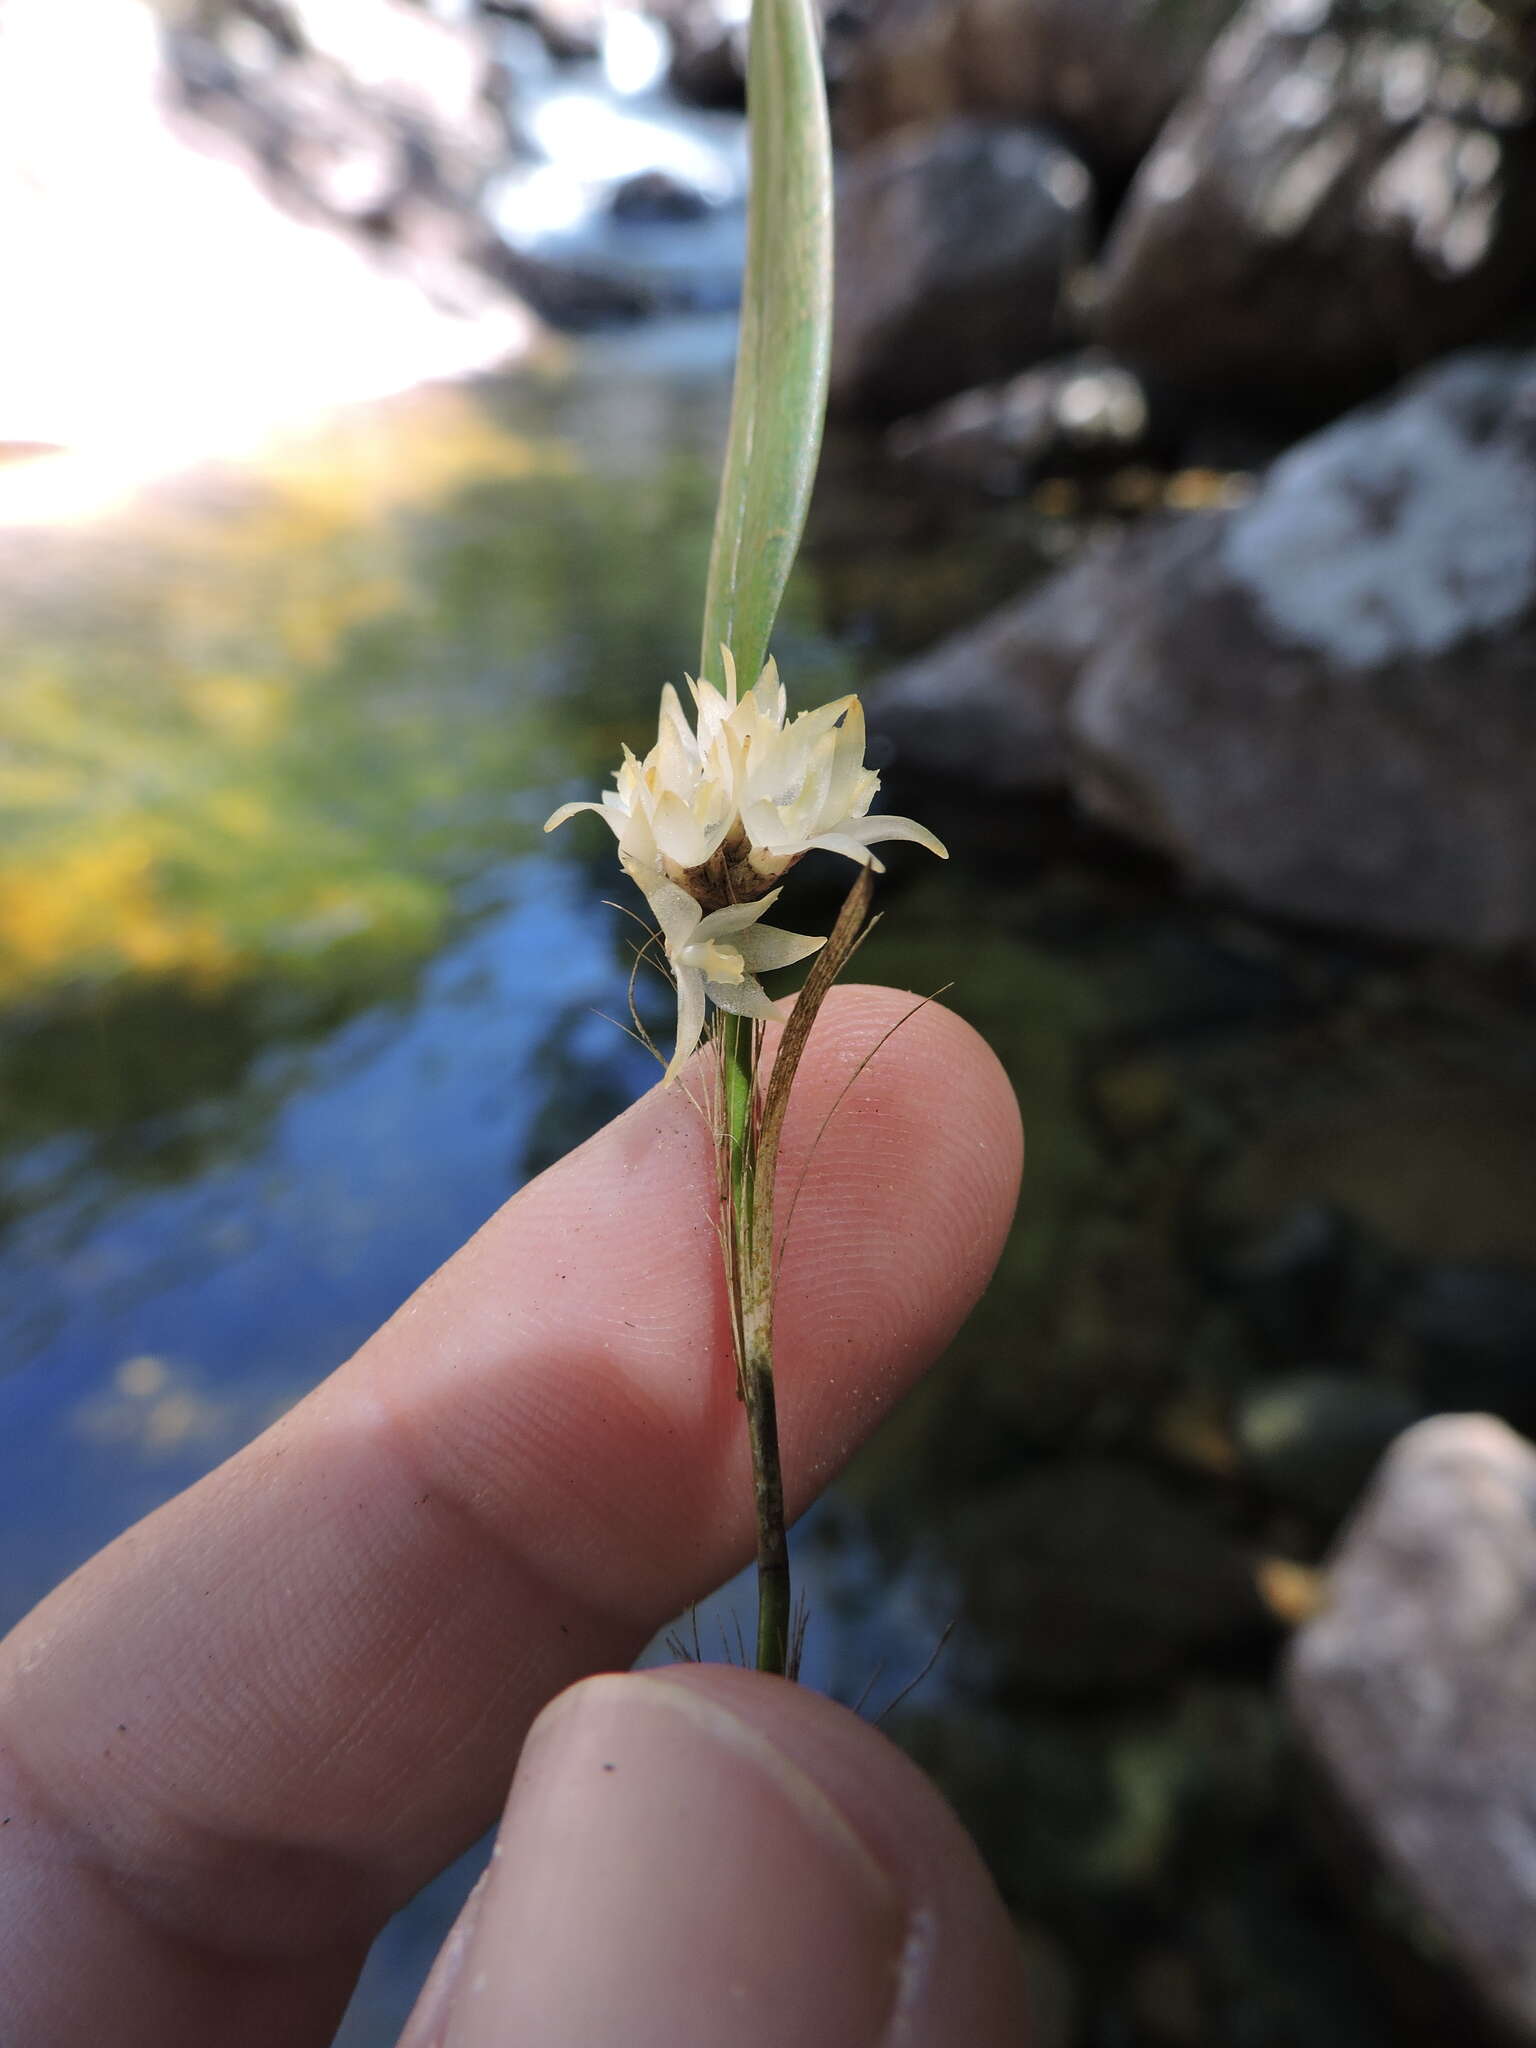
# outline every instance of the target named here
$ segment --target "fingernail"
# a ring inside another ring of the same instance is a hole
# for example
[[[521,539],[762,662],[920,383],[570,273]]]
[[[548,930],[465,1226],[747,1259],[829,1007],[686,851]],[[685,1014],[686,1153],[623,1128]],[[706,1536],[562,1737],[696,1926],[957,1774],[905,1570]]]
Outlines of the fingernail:
[[[447,2042],[454,2048],[537,2041],[541,2048],[717,2048],[728,2039],[734,2048],[872,2048],[881,2040],[895,1997],[905,1926],[903,1896],[862,1840],[817,1786],[760,1732],[714,1701],[679,1686],[631,1675],[587,1681],[547,1708],[525,1745],[478,1920],[461,1967]]]

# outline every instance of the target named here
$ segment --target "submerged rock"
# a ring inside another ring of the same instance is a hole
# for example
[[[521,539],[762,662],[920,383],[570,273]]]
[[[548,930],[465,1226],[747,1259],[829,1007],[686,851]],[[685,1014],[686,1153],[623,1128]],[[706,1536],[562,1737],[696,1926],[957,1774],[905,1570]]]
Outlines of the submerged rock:
[[[1484,335],[1536,291],[1536,130],[1532,118],[1536,39],[1527,16],[1402,0],[1248,0],[1138,172],[1105,253],[1098,327],[1108,344],[1144,369],[1184,384],[1320,412],[1336,409],[1390,382],[1402,369]]]
[[[1080,161],[1053,140],[1028,128],[982,121],[959,121],[908,130],[861,153],[839,180],[837,207],[837,304],[832,369],[832,396],[844,408],[890,418],[1017,369],[1049,353],[1059,343],[1061,294],[1087,234],[1092,182]]]
[[[1447,1416],[1420,1424],[1399,1439],[1333,1557],[1328,1604],[1295,1638],[1287,1670],[1290,1708],[1329,1786],[1380,1862],[1418,1908],[1506,2036],[1536,2039],[1536,1631],[1536,1450],[1486,1416]]]
[[[1536,354],[1486,351],[1457,358],[1299,445],[1274,467],[1249,506],[1147,525],[1114,540],[1014,607],[907,667],[871,693],[872,717],[892,726],[910,750],[1007,788],[1066,781],[1103,820],[1173,856],[1186,869],[1269,911],[1409,939],[1496,949],[1536,945]]]

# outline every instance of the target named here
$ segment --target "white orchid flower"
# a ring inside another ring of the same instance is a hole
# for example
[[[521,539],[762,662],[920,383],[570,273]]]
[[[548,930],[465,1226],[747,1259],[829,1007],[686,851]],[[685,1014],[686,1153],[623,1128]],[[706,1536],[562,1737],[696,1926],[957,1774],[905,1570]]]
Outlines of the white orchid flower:
[[[758,974],[796,963],[819,950],[826,941],[764,925],[759,921],[781,892],[776,889],[751,904],[736,904],[705,914],[698,900],[676,885],[663,880],[647,894],[658,920],[677,990],[678,1020],[675,1047],[663,1081],[669,1085],[702,1037],[708,1000],[727,1012],[772,1020],[779,1012],[756,979]]]
[[[778,895],[777,882],[807,852],[820,847],[881,870],[870,846],[888,840],[911,840],[945,859],[947,851],[933,834],[910,818],[868,815],[880,778],[864,765],[865,723],[858,697],[849,695],[787,721],[786,695],[774,661],[768,660],[752,690],[740,697],[731,652],[722,646],[723,690],[707,680],[691,683],[697,721],[692,725],[672,684],[662,689],[656,742],[641,761],[626,746],[613,788],[596,801],[576,801],[557,808],[544,827],[549,832],[579,812],[594,811],[614,831],[622,866],[643,891],[659,923],[678,994],[678,1041],[665,1078],[670,1081],[701,1038],[708,1005],[755,1018],[777,1014],[755,976],[807,957],[825,942],[763,925],[758,920]]]
[[[683,875],[707,865],[719,850],[735,818],[734,796],[728,784],[707,777],[678,744],[675,725],[668,724],[664,705],[662,737],[642,762],[626,746],[614,790],[604,792],[599,802],[579,801],[561,806],[545,824],[549,832],[580,811],[591,811],[602,817],[616,835],[622,865],[644,889],[652,876]],[[675,696],[667,686],[678,724],[688,733]]]
[[[825,848],[883,872],[883,865],[870,850],[872,844],[897,840],[913,841],[943,859],[947,850],[932,832],[908,817],[866,814],[880,785],[878,775],[864,766],[865,720],[858,698],[852,695],[800,715],[780,731],[764,731],[757,744],[745,749],[736,795],[751,868],[764,880],[776,879],[808,851]]]
[[[882,870],[871,845],[894,840],[912,840],[944,859],[947,850],[933,834],[910,818],[867,815],[880,778],[864,765],[865,723],[857,696],[846,696],[786,723],[786,695],[774,661],[767,662],[754,688],[739,698],[732,655],[722,647],[724,691],[704,679],[691,685],[697,711],[696,729],[690,725],[672,685],[663,688],[656,746],[639,762],[627,749],[613,789],[598,802],[569,803],[555,812],[544,829],[551,830],[581,810],[602,815],[617,837],[621,862],[649,897],[657,880],[671,880],[711,909],[758,898],[807,852],[820,847]]]

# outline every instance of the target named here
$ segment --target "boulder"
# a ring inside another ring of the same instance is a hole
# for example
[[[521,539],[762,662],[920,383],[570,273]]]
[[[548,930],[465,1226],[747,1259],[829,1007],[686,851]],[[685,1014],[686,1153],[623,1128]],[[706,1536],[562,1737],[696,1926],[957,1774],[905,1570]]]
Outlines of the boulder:
[[[1326,1602],[1291,1644],[1287,1677],[1289,1706],[1307,1749],[1356,1832],[1475,1991],[1501,2039],[1536,2040],[1536,1592],[1536,1450],[1501,1424],[1481,1416],[1444,1416],[1419,1424],[1397,1440],[1333,1555]]]
[[[1536,396],[1536,354],[1490,350],[1459,356],[1299,444],[1272,469],[1252,502],[1237,511],[1150,522],[1111,540],[1019,603],[899,671],[869,692],[872,722],[891,729],[909,757],[1008,790],[1065,781],[1098,817],[1250,903],[1275,913],[1407,939],[1499,950],[1536,946]]]
[[[1069,700],[1075,788],[1098,814],[1263,908],[1398,937],[1499,949],[1536,944],[1536,355],[1490,352],[1461,357],[1301,444],[1276,465],[1252,504],[1222,517],[1188,519],[1148,543],[1127,601],[1116,607]]]
[[[1027,128],[981,121],[960,121],[905,131],[859,154],[839,181],[837,203],[837,301],[832,370],[833,398],[846,409],[890,418],[1017,369],[1048,354],[1060,343],[1063,288],[1083,248],[1091,205],[1091,181],[1080,161],[1052,140]]]
[[[864,693],[871,730],[892,747],[903,774],[935,773],[1009,793],[1060,789],[1071,780],[1072,760],[1067,727],[1067,707],[1080,675],[1135,580],[1135,541],[1118,541],[1089,550],[1079,561],[1032,592],[893,671]]]
[[[1248,0],[1138,171],[1104,253],[1097,324],[1099,336],[1143,371],[1203,390],[1324,415],[1389,384],[1402,370],[1485,335],[1536,293],[1536,131],[1532,115],[1536,31],[1517,9],[1495,15],[1481,5],[1426,9],[1421,0]]]
[[[1125,179],[1148,148],[1233,6],[1233,0],[1198,0],[1172,8],[1163,0],[883,0],[848,46],[842,61],[836,106],[837,133],[844,146],[857,149],[911,122],[978,114],[1037,125],[1056,131],[1111,185]]]
[[[1097,472],[1147,457],[1159,440],[1148,395],[1139,378],[1099,350],[1089,350],[1027,370],[1003,384],[976,388],[892,428],[886,442],[891,454],[930,473],[999,495],[1014,493],[1044,471]]]

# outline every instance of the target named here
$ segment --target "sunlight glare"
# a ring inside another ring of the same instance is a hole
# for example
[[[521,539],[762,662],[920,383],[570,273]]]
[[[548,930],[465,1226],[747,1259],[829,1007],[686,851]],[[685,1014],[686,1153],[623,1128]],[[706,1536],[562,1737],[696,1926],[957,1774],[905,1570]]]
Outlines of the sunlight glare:
[[[249,451],[279,427],[422,382],[485,367],[528,344],[530,321],[513,305],[467,320],[438,310],[414,284],[385,272],[359,248],[281,213],[236,164],[202,156],[172,133],[156,101],[163,84],[154,23],[142,0],[12,0],[0,21],[0,233],[13,315],[0,327],[0,444],[53,444],[65,451],[0,466],[0,524],[83,518],[118,502],[140,483],[205,456]]]

